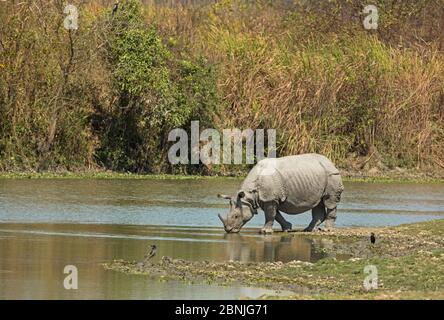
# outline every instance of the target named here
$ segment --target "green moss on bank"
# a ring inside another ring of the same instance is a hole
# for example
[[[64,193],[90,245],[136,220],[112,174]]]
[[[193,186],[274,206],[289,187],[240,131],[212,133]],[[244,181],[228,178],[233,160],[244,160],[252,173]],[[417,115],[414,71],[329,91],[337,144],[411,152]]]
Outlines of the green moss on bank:
[[[0,179],[108,179],[113,180],[111,179],[146,180],[186,180],[209,179],[236,179],[236,177],[209,176],[191,175],[183,175],[161,174],[156,175],[154,174],[139,174],[129,173],[107,172],[89,172],[77,173],[73,172],[57,173],[52,173],[48,172],[42,173],[14,172],[12,173],[0,173]]]
[[[221,175],[193,175],[171,174],[144,174],[126,173],[107,171],[86,171],[82,172],[0,172],[0,179],[118,179],[151,180],[186,180],[209,179],[242,179],[247,175],[235,175],[231,176]],[[359,174],[347,174],[343,176],[343,180],[347,182],[389,183],[444,183],[444,178],[438,177],[432,177],[417,175],[393,176],[389,174],[377,176],[367,176]]]

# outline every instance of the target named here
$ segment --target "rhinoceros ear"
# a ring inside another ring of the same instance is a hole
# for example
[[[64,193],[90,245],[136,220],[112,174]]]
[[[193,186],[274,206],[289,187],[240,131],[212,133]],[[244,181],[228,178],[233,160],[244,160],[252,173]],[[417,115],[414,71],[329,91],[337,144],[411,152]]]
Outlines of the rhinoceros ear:
[[[245,192],[244,191],[240,191],[238,194],[238,198],[240,199],[245,197]]]

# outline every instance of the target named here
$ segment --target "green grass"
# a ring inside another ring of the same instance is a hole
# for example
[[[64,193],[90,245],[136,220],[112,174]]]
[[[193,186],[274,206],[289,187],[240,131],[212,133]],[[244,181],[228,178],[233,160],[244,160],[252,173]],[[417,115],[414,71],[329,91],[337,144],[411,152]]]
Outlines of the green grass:
[[[357,182],[378,183],[434,183],[444,183],[444,178],[424,177],[395,177],[379,176],[377,177],[343,177],[343,180],[347,182]]]
[[[186,180],[209,179],[235,179],[235,180],[244,178],[247,174],[235,176],[201,175],[185,175],[179,174],[175,175],[171,174],[140,174],[130,173],[86,171],[84,172],[43,172],[39,173],[35,172],[0,172],[0,180],[3,179],[106,179],[111,180],[115,179],[142,180]],[[444,183],[444,179],[440,178],[422,177],[389,177],[385,176],[369,177],[352,177],[347,176],[342,179],[347,182],[387,183]]]
[[[111,180],[115,179],[142,180],[186,180],[209,179],[238,179],[237,177],[217,176],[184,175],[160,174],[138,174],[130,173],[108,172],[86,172],[80,173],[74,172],[56,173],[46,172],[42,173],[18,172],[13,172],[9,173],[0,173],[0,179],[105,179]]]

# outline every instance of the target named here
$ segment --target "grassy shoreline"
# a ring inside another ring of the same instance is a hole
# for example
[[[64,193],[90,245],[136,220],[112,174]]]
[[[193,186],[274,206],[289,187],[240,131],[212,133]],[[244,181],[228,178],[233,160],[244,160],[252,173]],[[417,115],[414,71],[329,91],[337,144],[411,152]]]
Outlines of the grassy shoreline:
[[[144,180],[188,180],[211,179],[242,179],[247,175],[186,175],[180,174],[176,175],[172,174],[143,174],[115,172],[93,171],[85,171],[83,172],[0,172],[0,180],[9,179],[98,179],[111,180],[115,179]],[[413,173],[409,172],[405,174],[394,173],[390,172],[382,172],[378,174],[369,175],[365,173],[357,172],[351,172],[347,171],[342,174],[344,181],[351,182],[398,183],[444,183],[444,177],[439,175],[433,175],[429,176],[422,173]]]
[[[164,257],[158,262],[142,264],[135,261],[116,260],[103,265],[105,269],[159,279],[160,281],[179,280],[191,283],[204,283],[228,286],[235,283],[294,293],[287,296],[263,296],[264,299],[444,299],[444,291],[444,219],[430,222],[411,224],[394,227],[372,228],[350,228],[338,230],[331,233],[319,233],[309,234],[310,237],[327,239],[334,244],[328,249],[329,253],[338,254],[346,252],[351,256],[347,259],[337,259],[333,256],[322,259],[314,263],[295,261],[285,262],[251,262],[247,263],[235,262],[189,261]],[[363,282],[366,276],[364,268],[369,265],[377,266],[378,273],[378,289],[368,291],[364,289]],[[375,246],[370,245],[368,237],[371,231],[377,233],[377,242]],[[297,232],[283,236],[307,236],[307,233]]]

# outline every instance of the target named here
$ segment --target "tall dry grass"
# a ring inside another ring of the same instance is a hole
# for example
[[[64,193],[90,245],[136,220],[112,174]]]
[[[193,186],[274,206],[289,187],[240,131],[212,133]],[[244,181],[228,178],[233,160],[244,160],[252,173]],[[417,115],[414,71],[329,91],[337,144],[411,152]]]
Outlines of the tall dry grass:
[[[444,24],[444,1],[377,1],[380,11],[379,31],[366,31],[362,26],[362,4],[358,1],[334,1],[318,5],[305,6],[296,0],[296,9],[288,10],[259,1],[250,6],[243,1],[221,1],[215,5],[198,9],[157,7],[149,11],[147,20],[159,25],[165,37],[174,39],[181,44],[181,49],[205,55],[219,67],[218,87],[226,104],[224,113],[219,116],[219,127],[277,128],[278,132],[278,150],[280,155],[314,152],[323,153],[345,166],[366,164],[443,169],[444,137],[443,99],[444,95],[444,75],[443,34],[439,31]]]

